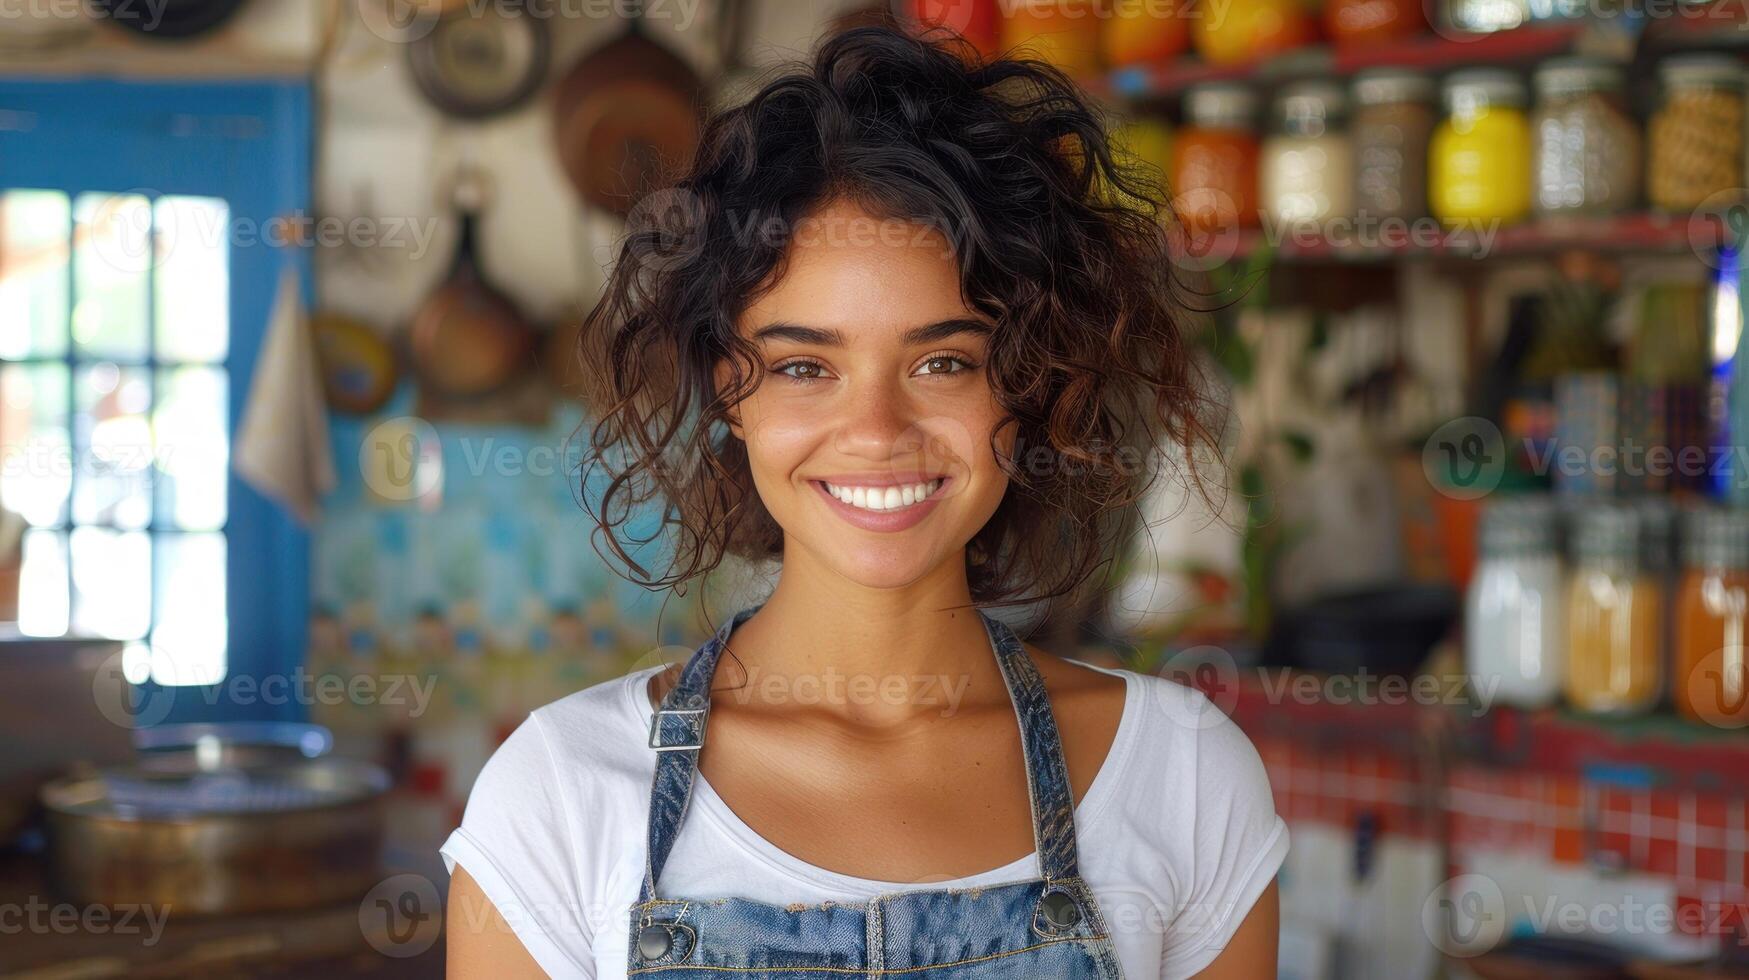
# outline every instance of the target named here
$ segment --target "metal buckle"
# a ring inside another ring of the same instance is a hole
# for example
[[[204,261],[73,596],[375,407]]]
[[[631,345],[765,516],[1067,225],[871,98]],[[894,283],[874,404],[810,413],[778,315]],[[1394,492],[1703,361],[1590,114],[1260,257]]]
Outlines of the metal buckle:
[[[701,749],[704,728],[710,705],[708,699],[702,708],[658,708],[652,716],[648,741],[649,747],[659,752]],[[701,716],[697,726],[697,741],[683,744],[667,745],[660,744],[659,736],[662,718],[665,715],[697,715]]]

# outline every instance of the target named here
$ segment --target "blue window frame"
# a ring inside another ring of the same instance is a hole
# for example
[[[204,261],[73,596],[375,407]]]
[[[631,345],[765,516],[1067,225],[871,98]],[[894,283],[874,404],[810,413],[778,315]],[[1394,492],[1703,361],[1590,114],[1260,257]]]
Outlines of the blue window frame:
[[[228,464],[281,272],[293,262],[308,292],[308,255],[275,245],[282,218],[310,212],[310,88],[296,80],[201,83],[97,80],[0,80],[0,250],[0,320],[0,436],[11,459],[1,483],[14,507],[30,506],[27,560],[37,562],[20,621],[121,637],[130,643],[129,675],[171,721],[303,716],[301,705],[230,699],[239,679],[287,675],[301,665],[305,647],[308,587],[308,535],[282,509],[236,478]],[[66,562],[65,592],[41,572],[56,560]],[[180,669],[176,657],[190,649],[196,670]],[[65,239],[57,245],[53,230],[64,215]],[[32,255],[46,264],[32,274]]]

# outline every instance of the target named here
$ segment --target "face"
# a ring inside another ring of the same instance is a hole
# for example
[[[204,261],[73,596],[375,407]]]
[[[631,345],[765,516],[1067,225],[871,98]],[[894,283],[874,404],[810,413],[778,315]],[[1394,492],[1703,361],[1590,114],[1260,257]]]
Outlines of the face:
[[[874,588],[902,588],[963,560],[963,548],[994,513],[1008,485],[990,444],[1002,415],[985,373],[989,321],[970,310],[960,296],[957,265],[942,237],[920,226],[873,218],[851,204],[826,207],[796,230],[784,277],[743,315],[736,328],[761,351],[758,389],[735,408],[733,430],[747,444],[753,479],[763,502],[785,532],[785,563],[813,562],[859,584]],[[1005,454],[1013,450],[1013,425],[1007,425],[997,444]],[[718,366],[719,389],[729,384],[727,365]]]

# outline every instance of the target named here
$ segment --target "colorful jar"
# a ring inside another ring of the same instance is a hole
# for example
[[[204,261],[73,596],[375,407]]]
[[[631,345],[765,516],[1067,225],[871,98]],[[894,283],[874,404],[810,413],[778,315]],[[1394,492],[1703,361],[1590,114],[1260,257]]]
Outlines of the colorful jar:
[[[1192,39],[1198,54],[1211,65],[1230,65],[1255,61],[1309,44],[1314,40],[1315,24],[1309,5],[1301,0],[1226,0],[1223,8],[1217,12],[1212,6],[1199,10],[1192,18]]]
[[[1531,206],[1530,186],[1532,142],[1530,123],[1525,111],[1526,90],[1516,75],[1503,69],[1471,69],[1453,73],[1445,83],[1446,117],[1433,133],[1429,154],[1429,190],[1431,210],[1439,220],[1452,224],[1517,221],[1529,214]]]
[[[1352,89],[1356,106],[1352,116],[1351,131],[1355,162],[1355,202],[1357,214],[1365,219],[1418,219],[1427,213],[1427,158],[1429,142],[1435,123],[1435,87],[1429,76],[1398,69],[1379,69],[1357,75]]]
[[[1548,497],[1503,498],[1488,505],[1482,516],[1479,538],[1479,559],[1466,594],[1465,643],[1468,671],[1483,684],[1497,684],[1495,700],[1528,709],[1547,706],[1559,698],[1566,670],[1565,623],[1562,613],[1563,567],[1558,548],[1556,510]]]
[[[1669,57],[1658,66],[1663,95],[1661,105],[1649,122],[1648,198],[1654,207],[1670,211],[1689,211],[1723,191],[1739,187],[1744,177],[1744,76],[1742,63],[1726,55],[1697,54]]]
[[[1730,728],[1749,726],[1749,598],[1749,511],[1709,507],[1697,509],[1686,515],[1683,537],[1684,572],[1675,602],[1676,635],[1671,690],[1674,703],[1682,715],[1700,722]]]
[[[1586,713],[1621,716],[1644,712],[1655,706],[1662,692],[1663,591],[1657,578],[1642,566],[1642,519],[1632,507],[1614,502],[1588,502],[1573,509],[1572,564],[1566,601],[1568,666],[1565,688],[1569,705]]]
[[[1333,82],[1311,81],[1287,85],[1277,97],[1274,128],[1260,148],[1260,197],[1263,210],[1275,223],[1287,225],[1311,224],[1353,214],[1353,149],[1345,124],[1345,99],[1342,89]]]
[[[1630,116],[1623,95],[1623,72],[1618,65],[1594,59],[1574,57],[1550,60],[1537,71],[1534,81],[1538,99],[1533,123],[1536,135],[1535,206],[1540,215],[1606,215],[1625,211],[1637,204],[1641,179],[1641,143],[1638,125]]]
[[[1179,131],[1175,142],[1172,186],[1176,192],[1174,202],[1180,221],[1192,231],[1205,232],[1233,226],[1255,226],[1258,222],[1257,184],[1258,180],[1259,143],[1253,127],[1257,107],[1255,94],[1246,86],[1229,83],[1213,83],[1192,87],[1185,95],[1186,125]]]

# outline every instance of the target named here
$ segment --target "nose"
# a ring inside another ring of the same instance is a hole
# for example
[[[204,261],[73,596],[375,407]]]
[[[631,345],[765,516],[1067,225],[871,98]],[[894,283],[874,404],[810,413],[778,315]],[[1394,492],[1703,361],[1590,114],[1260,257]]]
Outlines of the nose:
[[[917,424],[918,418],[912,399],[895,383],[870,380],[858,386],[854,386],[842,409],[843,413],[835,432],[835,449],[848,455],[884,462],[918,452],[924,444],[924,434]]]

